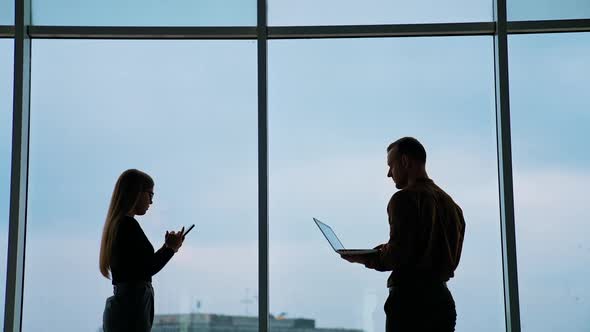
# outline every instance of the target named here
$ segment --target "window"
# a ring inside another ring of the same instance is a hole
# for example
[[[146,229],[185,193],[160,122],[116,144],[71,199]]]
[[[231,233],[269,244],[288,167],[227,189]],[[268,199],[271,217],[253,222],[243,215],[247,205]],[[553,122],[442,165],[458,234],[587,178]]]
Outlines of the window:
[[[104,26],[256,26],[256,0],[180,0],[172,2],[153,0],[129,0],[124,2],[112,0],[32,0],[33,24],[38,25]]]
[[[567,19],[590,19],[590,2],[586,0],[507,0],[508,12],[508,19],[516,21],[521,20],[544,20]]]
[[[457,331],[505,331],[503,272],[502,258],[517,256],[520,313],[508,312],[512,324],[519,318],[523,332],[589,332],[590,293],[582,277],[590,274],[590,247],[585,238],[589,216],[585,191],[590,183],[589,114],[590,32],[581,33],[590,23],[590,0],[506,0],[508,23],[535,19],[536,24],[509,24],[509,50],[498,57],[500,65],[510,59],[510,136],[514,193],[499,191],[496,127],[496,80],[506,77],[503,66],[495,77],[494,0],[405,1],[369,0],[265,0],[269,39],[257,37],[258,0],[31,0],[0,0],[0,216],[0,309],[5,309],[6,276],[12,140],[14,46],[31,41],[30,80],[15,83],[30,89],[30,129],[27,203],[26,248],[22,317],[23,331],[98,331],[106,298],[112,294],[111,282],[98,273],[98,256],[102,229],[114,183],[123,170],[136,167],[152,175],[156,182],[154,204],[146,216],[137,218],[156,249],[162,245],[164,232],[196,224],[179,254],[154,279],[156,311],[154,331],[229,328],[258,332],[258,314],[258,284],[269,285],[270,331],[281,332],[289,326],[343,329],[339,332],[383,331],[387,275],[345,262],[334,253],[313,222],[313,216],[331,225],[347,247],[368,248],[388,240],[386,205],[396,189],[386,174],[386,146],[401,136],[415,136],[427,146],[429,175],[461,205],[468,224],[460,267],[449,285],[458,307]],[[502,252],[501,219],[500,198],[514,196],[516,243],[509,243],[510,252]],[[15,4],[24,3],[34,29],[24,34],[15,26]],[[259,234],[259,207],[269,207],[269,244]],[[268,200],[258,202],[258,171],[269,171]],[[258,113],[267,110],[269,141],[258,142]],[[258,249],[261,244],[269,258],[269,279],[258,275]],[[268,169],[258,163],[258,143],[269,143]],[[401,37],[391,37],[390,25],[418,24]],[[157,27],[175,27],[176,41]],[[417,37],[409,31],[414,28],[436,37]],[[298,29],[315,37],[288,35]],[[259,92],[269,100],[258,109]],[[349,39],[347,32],[372,31]],[[258,64],[267,64],[268,71],[258,72]],[[114,40],[102,38],[110,30]]]
[[[434,0],[398,1],[376,0],[359,1],[349,0],[302,0],[298,1],[284,0],[268,0],[268,12],[269,26],[315,25],[345,25],[378,24],[434,23],[451,22],[481,22],[493,20],[492,1],[486,0],[454,0],[442,2]]]
[[[455,277],[448,283],[457,303],[458,317],[457,331],[500,331],[504,329],[504,320],[495,131],[493,40],[489,37],[440,38],[356,39],[272,41],[269,46],[269,145],[270,207],[270,314],[315,319],[318,327],[361,329],[366,332],[382,331],[384,327],[383,304],[387,295],[386,280],[388,275],[346,262],[333,252],[311,219],[316,217],[332,226],[346,247],[358,248],[372,247],[389,239],[386,206],[396,187],[387,177],[386,146],[401,136],[413,136],[421,140],[427,149],[429,175],[462,206],[467,222],[466,236],[461,263]]]
[[[242,303],[246,296],[257,294],[258,268],[256,74],[256,43],[249,41],[190,41],[34,40],[32,59],[30,169],[23,325],[25,331],[96,331],[101,325],[105,299],[113,293],[110,283],[98,272],[98,256],[101,233],[114,183],[121,172],[128,168],[139,168],[153,176],[156,184],[154,203],[146,216],[137,219],[155,248],[161,247],[165,230],[178,230],[183,226],[196,225],[179,252],[154,279],[156,313],[184,314],[192,312],[257,315],[257,305]]]
[[[511,36],[509,40],[510,54],[510,85],[513,150],[515,215],[517,236],[518,272],[522,330],[539,332],[560,330],[575,332],[587,331],[589,325],[590,291],[587,286],[587,277],[590,272],[590,246],[586,237],[590,232],[587,188],[590,183],[590,154],[587,147],[587,138],[590,127],[590,103],[587,96],[590,48],[590,33]]]
[[[0,0],[0,25],[13,25],[14,23],[14,0]]]
[[[0,274],[0,312],[4,313],[6,274],[7,262],[8,224],[9,216],[10,179],[12,144],[12,112],[13,90],[13,48],[14,42],[10,39],[0,39],[0,142],[0,236],[0,267],[4,272]],[[3,326],[4,320],[4,314],[0,316],[0,326]]]

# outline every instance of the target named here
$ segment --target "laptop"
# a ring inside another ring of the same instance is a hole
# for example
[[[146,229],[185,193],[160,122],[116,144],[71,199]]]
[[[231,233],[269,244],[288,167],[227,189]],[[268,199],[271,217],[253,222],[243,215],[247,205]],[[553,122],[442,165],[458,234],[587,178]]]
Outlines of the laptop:
[[[313,218],[314,221],[319,228],[335,252],[339,254],[369,254],[373,253],[378,252],[378,249],[345,249],[344,247],[334,232],[331,227],[315,218]]]

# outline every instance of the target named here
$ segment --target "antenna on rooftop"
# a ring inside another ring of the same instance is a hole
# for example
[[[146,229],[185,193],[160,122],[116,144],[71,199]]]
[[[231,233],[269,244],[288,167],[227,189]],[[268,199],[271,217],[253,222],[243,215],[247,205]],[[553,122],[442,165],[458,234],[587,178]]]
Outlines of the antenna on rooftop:
[[[249,314],[249,309],[248,311],[249,305],[250,304],[251,304],[254,302],[252,298],[249,294],[249,288],[246,288],[245,293],[246,291],[245,297],[239,302],[245,305],[245,313],[247,317]]]

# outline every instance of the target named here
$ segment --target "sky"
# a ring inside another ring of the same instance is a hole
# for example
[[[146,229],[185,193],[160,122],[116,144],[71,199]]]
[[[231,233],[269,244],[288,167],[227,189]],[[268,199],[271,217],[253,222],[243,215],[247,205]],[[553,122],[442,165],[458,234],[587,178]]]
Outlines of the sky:
[[[34,40],[32,54],[30,175],[23,331],[96,331],[111,287],[109,281],[99,276],[97,264],[100,234],[113,185],[120,172],[132,166],[146,171],[156,179],[154,206],[139,222],[156,248],[162,244],[163,232],[196,223],[196,229],[167,267],[154,278],[157,313],[205,312],[241,315],[257,315],[257,99],[256,43],[251,41],[85,41]],[[392,140],[408,134],[419,138],[427,148],[429,175],[463,207],[467,224],[463,257],[455,278],[449,284],[458,306],[458,331],[500,331],[504,329],[494,110],[493,38],[489,37],[463,37],[270,41],[268,51],[269,118],[270,312],[315,319],[319,327],[359,328],[369,332],[382,330],[386,275],[347,263],[334,254],[310,218],[316,217],[332,225],[346,247],[369,247],[387,240],[386,203],[396,189],[386,176],[385,149]],[[509,43],[514,176],[522,331],[584,331],[590,324],[590,293],[584,283],[589,272],[590,247],[586,243],[588,213],[585,190],[590,182],[589,157],[583,144],[590,125],[585,88],[589,82],[590,33],[510,36]],[[0,61],[0,180],[8,184],[12,68],[10,61]],[[378,11],[353,16],[353,3],[325,23],[368,23]],[[318,24],[323,16],[273,15],[270,24]],[[452,19],[487,20],[483,5]],[[0,59],[11,59],[12,42],[0,39]],[[6,225],[0,229],[0,250],[6,248]],[[269,13],[280,13],[279,1],[269,3]],[[7,217],[7,201],[0,202],[0,212]],[[2,197],[8,197],[8,186],[2,186]]]

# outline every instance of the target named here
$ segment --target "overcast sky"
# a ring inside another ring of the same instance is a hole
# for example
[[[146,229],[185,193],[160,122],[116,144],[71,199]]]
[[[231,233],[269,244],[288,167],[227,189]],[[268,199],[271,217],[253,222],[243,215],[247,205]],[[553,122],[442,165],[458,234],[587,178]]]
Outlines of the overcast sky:
[[[140,223],[156,248],[161,247],[164,231],[196,223],[196,228],[170,264],[155,279],[157,313],[178,313],[198,310],[212,313],[250,315],[257,314],[257,212],[256,43],[251,41],[71,41],[37,40],[33,41],[30,168],[24,331],[95,331],[100,324],[104,301],[111,291],[110,282],[99,275],[97,263],[100,234],[113,185],[120,172],[133,166],[149,172],[156,181],[154,205]],[[493,40],[489,37],[446,37],[436,38],[270,41],[269,46],[270,312],[316,319],[318,326],[382,330],[386,275],[347,263],[334,254],[311,220],[315,216],[332,225],[346,247],[370,247],[387,240],[386,202],[396,189],[386,175],[385,148],[392,140],[408,134],[419,138],[427,148],[429,174],[463,206],[467,227],[462,263],[450,285],[458,307],[458,331],[499,331],[504,329],[494,111]],[[590,270],[590,248],[583,236],[588,233],[585,191],[590,181],[590,157],[583,145],[590,125],[585,87],[589,85],[590,34],[560,34],[536,36],[514,36],[509,39],[515,194],[522,321],[523,331],[583,330],[590,325],[590,293],[584,283]],[[12,41],[0,39],[0,66],[0,183],[9,182]],[[268,4],[273,24],[320,24],[322,17],[292,15],[277,2]],[[372,23],[379,10],[357,15],[351,1],[340,14],[327,15],[327,23]],[[487,4],[453,16],[448,20],[490,20]],[[406,8],[408,20],[434,19],[431,13]],[[245,11],[231,22],[252,24]],[[6,248],[6,227],[0,227],[0,248]],[[7,217],[7,199],[0,201],[0,211]],[[1,186],[2,197],[8,197],[8,186]]]

